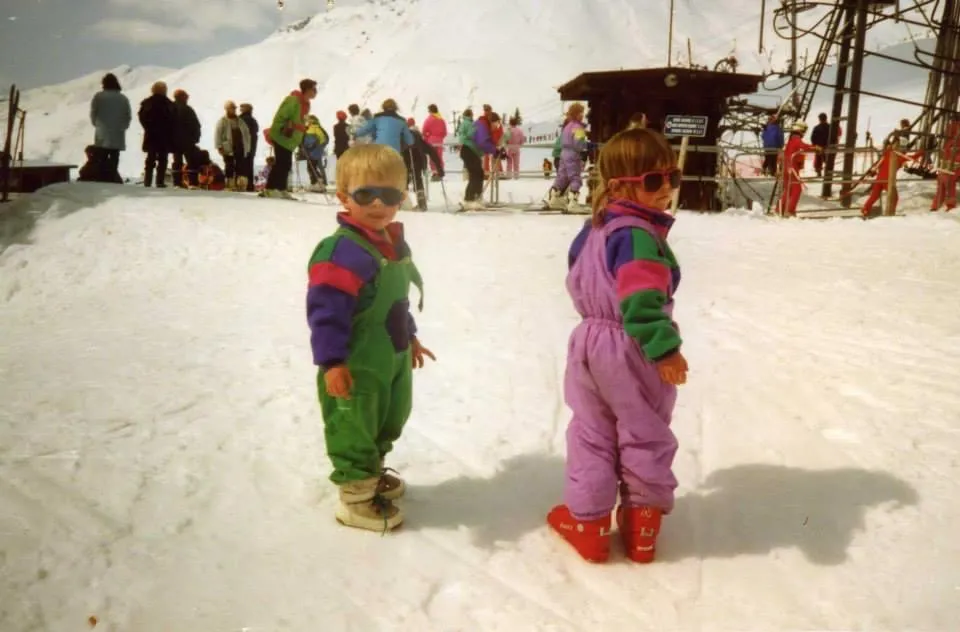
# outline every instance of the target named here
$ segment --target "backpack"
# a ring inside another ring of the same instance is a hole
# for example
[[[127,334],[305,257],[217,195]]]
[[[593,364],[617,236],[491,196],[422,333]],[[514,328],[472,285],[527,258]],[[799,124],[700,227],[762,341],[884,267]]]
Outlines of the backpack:
[[[327,146],[329,143],[329,136],[326,130],[322,125],[318,125],[319,129],[319,133],[317,135],[318,145],[321,149],[325,151]]]

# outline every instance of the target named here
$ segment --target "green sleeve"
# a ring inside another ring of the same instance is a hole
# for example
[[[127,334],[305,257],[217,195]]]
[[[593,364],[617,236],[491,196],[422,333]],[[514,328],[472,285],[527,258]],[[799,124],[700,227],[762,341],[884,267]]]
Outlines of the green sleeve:
[[[669,299],[667,293],[676,261],[672,253],[665,244],[661,244],[644,229],[632,229],[631,234],[630,253],[624,253],[625,257],[614,255],[615,259],[627,259],[616,269],[617,286],[621,312],[626,332],[636,340],[649,360],[656,361],[678,350],[682,342],[677,326],[664,309]]]

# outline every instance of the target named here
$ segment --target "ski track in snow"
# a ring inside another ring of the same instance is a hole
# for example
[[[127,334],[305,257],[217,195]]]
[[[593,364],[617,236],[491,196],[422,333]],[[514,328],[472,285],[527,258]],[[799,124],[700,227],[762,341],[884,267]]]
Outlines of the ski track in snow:
[[[333,207],[251,199],[243,196],[59,184],[13,205],[0,227],[30,226],[30,211],[41,216],[28,240],[17,238],[0,256],[0,593],[0,630],[79,630],[95,615],[98,630],[309,630],[505,630],[577,630],[591,628],[658,630],[950,629],[959,616],[960,545],[956,544],[960,402],[959,224],[956,218],[919,212],[925,202],[905,200],[910,216],[871,221],[769,221],[746,214],[680,215],[671,240],[685,271],[676,306],[691,372],[676,409],[678,495],[675,512],[665,520],[658,563],[643,568],[625,562],[618,542],[608,566],[583,564],[544,524],[545,511],[561,500],[566,407],[561,396],[566,340],[576,320],[564,286],[567,247],[584,218],[530,214],[401,214],[426,284],[420,336],[439,358],[416,376],[414,415],[389,462],[408,479],[407,524],[388,537],[341,528],[332,518],[337,495],[329,482],[303,306],[307,259],[316,241],[334,228]],[[541,182],[510,182],[509,194],[540,196]]]

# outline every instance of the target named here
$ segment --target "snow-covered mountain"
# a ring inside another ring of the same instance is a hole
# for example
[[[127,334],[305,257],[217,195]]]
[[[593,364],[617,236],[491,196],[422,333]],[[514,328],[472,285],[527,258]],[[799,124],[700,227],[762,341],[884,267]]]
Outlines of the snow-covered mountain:
[[[444,115],[486,102],[511,113],[518,106],[528,122],[551,121],[562,111],[556,87],[584,71],[666,65],[670,3],[666,0],[567,0],[546,3],[539,0],[485,0],[481,2],[451,2],[447,0],[337,0],[334,8],[280,30],[260,43],[206,59],[180,70],[132,69],[120,80],[135,109],[157,78],[188,91],[203,125],[205,147],[226,99],[250,102],[261,124],[268,122],[281,98],[304,76],[318,80],[320,92],[313,109],[323,120],[332,121],[335,111],[355,101],[376,110],[386,97],[396,98],[403,113],[422,118],[429,103],[437,103]],[[688,38],[694,62],[708,66],[734,52],[744,72],[763,72],[784,67],[788,45],[766,26],[766,51],[758,52],[760,13],[756,0],[728,0],[722,3],[702,0],[678,1],[674,19],[673,62],[686,62]],[[77,161],[92,137],[86,105],[97,89],[100,73],[65,84],[25,92],[24,103],[30,110],[25,149],[30,157]],[[871,29],[867,47],[876,48],[902,40],[906,32],[893,22]],[[132,175],[140,172],[142,157],[134,150],[121,155],[121,171]],[[127,136],[128,148],[138,148],[141,134],[136,122]]]

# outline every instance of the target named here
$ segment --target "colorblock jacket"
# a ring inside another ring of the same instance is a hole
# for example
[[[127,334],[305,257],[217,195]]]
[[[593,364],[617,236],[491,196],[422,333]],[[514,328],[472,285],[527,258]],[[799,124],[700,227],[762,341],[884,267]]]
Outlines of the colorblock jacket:
[[[311,331],[311,346],[315,364],[326,369],[346,362],[351,338],[353,315],[372,303],[376,289],[373,283],[379,270],[379,265],[369,252],[349,239],[336,235],[324,239],[316,248],[309,262],[309,280],[306,301],[307,320]],[[411,255],[410,249],[404,238],[402,223],[392,223],[387,228],[388,237],[376,233],[354,223],[346,213],[340,213],[337,218],[340,225],[360,234],[388,259],[397,261]],[[416,334],[416,325],[408,304],[404,321],[395,325],[405,329],[404,335],[412,337]]]
[[[677,325],[663,308],[670,303],[681,279],[681,272],[676,259],[666,240],[675,218],[667,214],[626,200],[614,200],[607,206],[604,218],[605,224],[622,215],[631,215],[642,218],[654,226],[658,232],[656,239],[646,230],[633,227],[624,227],[612,233],[606,242],[606,255],[607,269],[616,281],[617,292],[625,331],[636,340],[645,355],[652,363],[678,351],[682,342]],[[589,219],[571,245],[568,257],[568,266],[572,267],[580,253],[592,228],[592,223]]]

